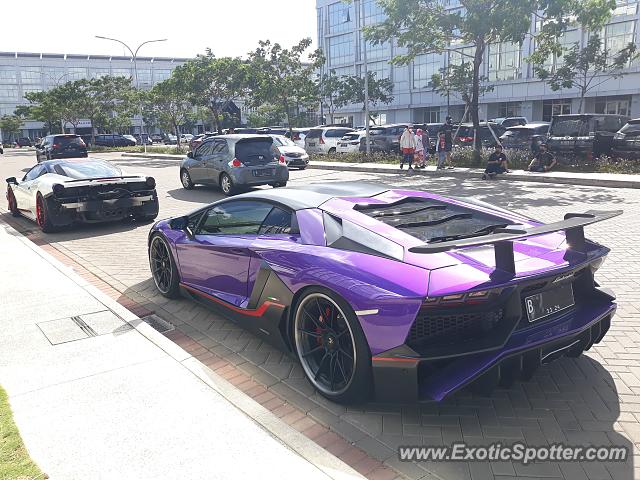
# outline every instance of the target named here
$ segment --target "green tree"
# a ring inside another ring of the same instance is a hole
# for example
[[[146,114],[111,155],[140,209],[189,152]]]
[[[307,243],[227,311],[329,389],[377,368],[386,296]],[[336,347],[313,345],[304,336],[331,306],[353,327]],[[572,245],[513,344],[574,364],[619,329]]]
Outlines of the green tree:
[[[331,70],[330,74],[324,74],[319,83],[319,92],[323,106],[328,109],[330,119],[329,123],[333,123],[334,119],[334,115],[340,101],[339,101],[342,85],[342,79],[335,74],[335,70]]]
[[[537,62],[533,68],[537,76],[548,83],[553,91],[565,88],[574,88],[578,90],[580,95],[579,113],[584,113],[584,99],[588,92],[595,89],[602,84],[611,79],[622,77],[627,73],[623,70],[628,67],[632,61],[638,57],[637,46],[632,42],[617,53],[613,54],[605,48],[599,35],[591,35],[583,48],[577,43],[569,47],[564,47],[559,56],[562,60],[561,65],[556,68],[544,66],[544,60],[538,52],[531,58]]]
[[[259,107],[266,103],[276,105],[281,108],[291,132],[302,111],[316,107],[320,97],[315,72],[325,62],[321,50],[317,50],[310,54],[308,61],[303,61],[303,56],[312,43],[310,38],[306,38],[290,49],[283,48],[280,44],[267,41],[260,41],[257,49],[249,54],[250,75],[252,92],[250,103],[252,107]]]
[[[23,122],[23,120],[20,116],[13,114],[15,115],[5,115],[0,118],[0,129],[3,134],[3,140],[8,142],[15,139],[20,133]],[[4,137],[8,134],[8,138]]]
[[[538,20],[541,27],[535,34],[536,49],[549,52],[558,49],[558,38],[567,28],[573,18],[586,29],[596,31],[608,20],[615,5],[615,0],[460,0],[462,9],[446,8],[441,0],[378,0],[388,17],[381,24],[365,28],[365,36],[375,44],[394,39],[406,53],[396,56],[392,61],[397,64],[409,64],[417,55],[456,51],[471,63],[472,69],[470,108],[471,119],[475,128],[479,128],[479,103],[482,66],[488,46],[504,42],[521,43],[529,33],[533,17]],[[479,163],[481,143],[478,137],[475,143],[475,159]]]
[[[165,130],[174,132],[177,138],[177,147],[180,148],[180,127],[188,123],[195,121],[193,110],[193,106],[190,101],[190,97],[191,93],[186,84],[177,77],[172,76],[168,79],[155,85],[152,89],[145,94],[144,111],[143,117],[150,118]]]
[[[212,122],[218,132],[222,131],[223,124],[231,118],[227,115],[225,120],[225,111],[231,103],[249,94],[249,79],[248,74],[249,68],[246,62],[239,58],[224,57],[216,58],[209,48],[205,54],[198,56],[175,69],[173,75],[177,77],[179,81],[185,84],[190,92],[190,99],[193,105],[206,108],[210,112]]]
[[[15,113],[23,118],[45,123],[47,132],[52,133],[62,132],[62,117],[59,106],[53,100],[53,98],[48,91],[39,91],[37,92],[29,92],[25,94],[25,98],[29,101],[29,105],[19,105],[16,109]]]
[[[451,64],[446,67],[441,68],[439,73],[433,75],[431,81],[432,89],[443,97],[448,97],[452,95],[464,102],[467,113],[470,109],[472,104],[473,94],[473,70],[471,62],[463,62],[459,64]],[[487,83],[488,79],[486,76],[480,76],[479,96],[483,96],[486,93],[491,91],[495,88]]]
[[[76,99],[80,116],[91,121],[92,127],[92,143],[95,139],[96,130],[122,131],[131,125],[131,117],[136,113],[138,96],[133,86],[130,78],[122,77],[105,76],[100,78],[85,80],[78,80],[77,85]]]
[[[365,111],[365,80],[363,76],[341,76],[336,103],[337,107],[340,108],[350,104],[362,105],[362,110]],[[377,79],[375,72],[368,72],[368,76],[369,104],[374,108],[380,104],[388,104],[392,102],[394,98],[392,94],[393,88],[393,82],[387,78]],[[372,116],[368,119],[371,120]]]

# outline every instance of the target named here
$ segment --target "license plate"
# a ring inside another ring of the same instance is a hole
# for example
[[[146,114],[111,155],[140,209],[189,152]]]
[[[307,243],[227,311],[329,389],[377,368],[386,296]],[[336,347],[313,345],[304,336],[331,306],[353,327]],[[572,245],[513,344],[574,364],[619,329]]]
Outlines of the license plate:
[[[309,147],[315,147],[316,145],[316,143],[309,143],[309,145],[308,143]]]
[[[274,169],[266,169],[264,170],[253,170],[253,175],[256,177],[272,176],[276,174]]]
[[[529,322],[533,322],[571,307],[575,304],[572,285],[571,283],[543,292],[525,298],[525,309],[526,307]]]

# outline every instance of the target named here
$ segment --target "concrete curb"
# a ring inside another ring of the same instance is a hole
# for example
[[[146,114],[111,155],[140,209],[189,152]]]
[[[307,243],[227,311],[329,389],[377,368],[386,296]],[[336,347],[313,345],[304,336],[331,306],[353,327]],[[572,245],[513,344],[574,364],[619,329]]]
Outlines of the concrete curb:
[[[133,327],[136,331],[157,346],[210,388],[222,396],[231,404],[250,418],[277,440],[331,478],[337,480],[352,480],[365,478],[351,467],[284,422],[270,411],[231,384],[168,338],[158,332],[126,308],[79,276],[71,267],[65,265],[25,237],[6,222],[0,222],[7,231],[38,255]]]
[[[627,188],[636,189],[640,188],[640,175],[626,174],[587,174],[558,172],[553,174],[538,173],[532,173],[521,171],[515,171],[510,174],[499,177],[504,180],[510,180],[539,183],[561,184],[579,186],[590,186],[610,188]],[[394,174],[407,176],[407,170],[401,170],[395,165],[386,164],[378,166],[369,164],[330,162],[313,162],[306,168],[325,170],[383,174]],[[413,171],[413,176],[452,177],[463,179],[480,179],[483,169],[459,168],[450,170],[438,171],[432,166],[425,169]],[[185,157],[179,155],[159,154],[148,154],[134,153],[122,155],[132,158],[180,161]]]

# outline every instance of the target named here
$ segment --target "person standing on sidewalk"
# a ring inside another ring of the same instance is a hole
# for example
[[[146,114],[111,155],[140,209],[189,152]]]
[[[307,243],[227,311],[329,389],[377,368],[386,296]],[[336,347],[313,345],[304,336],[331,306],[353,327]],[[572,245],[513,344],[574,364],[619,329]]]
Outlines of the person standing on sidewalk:
[[[414,158],[415,168],[418,169],[424,168],[426,166],[425,161],[425,147],[423,143],[423,130],[417,129],[416,133],[415,140],[416,145]]]
[[[451,167],[451,154],[453,146],[453,136],[454,128],[453,121],[451,116],[447,116],[445,124],[441,126],[439,132],[444,133],[445,137],[445,146],[446,160],[447,164]]]
[[[441,131],[438,135],[436,146],[437,162],[437,170],[441,170],[445,169],[446,155],[447,155],[446,148],[446,140],[445,133]]]
[[[400,146],[403,156],[401,161],[400,168],[403,169],[404,167],[404,163],[408,162],[409,166],[408,169],[413,170],[412,164],[415,151],[416,143],[415,137],[412,131],[410,126],[406,126],[406,127],[400,139]]]

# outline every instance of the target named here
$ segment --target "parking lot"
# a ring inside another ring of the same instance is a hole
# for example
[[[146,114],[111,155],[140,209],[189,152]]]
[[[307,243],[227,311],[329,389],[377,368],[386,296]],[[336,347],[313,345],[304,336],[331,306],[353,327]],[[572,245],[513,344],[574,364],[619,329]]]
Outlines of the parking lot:
[[[292,171],[290,183],[363,180],[465,197],[472,197],[546,221],[560,220],[566,212],[623,209],[626,213],[616,219],[588,227],[587,236],[610,247],[613,251],[597,276],[601,284],[617,292],[620,309],[605,340],[579,359],[563,359],[539,370],[531,381],[495,391],[491,396],[478,396],[463,390],[440,403],[413,405],[391,405],[369,404],[350,409],[328,402],[313,391],[297,362],[210,311],[187,300],[168,300],[157,293],[149,272],[146,245],[150,225],[125,222],[98,226],[85,226],[47,235],[39,233],[36,225],[25,219],[12,219],[2,201],[0,217],[39,243],[49,245],[115,289],[123,299],[133,301],[177,326],[179,330],[275,393],[280,398],[311,416],[341,437],[410,478],[474,479],[499,478],[631,479],[640,477],[635,445],[640,443],[640,247],[640,190],[585,187],[522,182],[469,180],[312,170]],[[508,462],[400,463],[395,453],[399,445],[441,445],[463,440],[469,444],[509,443],[524,441],[531,446],[559,443],[570,445],[618,445],[632,448],[634,455],[627,463],[543,463],[524,465]],[[118,154],[97,154],[126,170],[156,177],[161,218],[182,214],[223,197],[217,189],[198,187],[188,192],[181,187],[176,160],[129,159]],[[21,175],[35,163],[35,154],[30,150],[7,151],[0,158],[1,178]],[[331,442],[324,446],[331,452]]]

